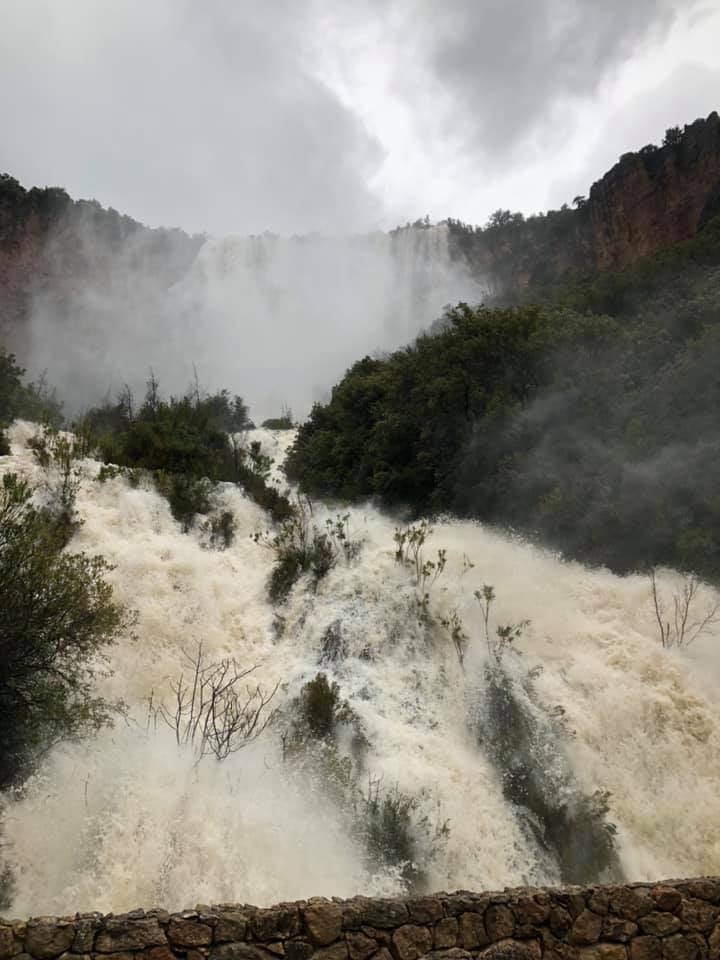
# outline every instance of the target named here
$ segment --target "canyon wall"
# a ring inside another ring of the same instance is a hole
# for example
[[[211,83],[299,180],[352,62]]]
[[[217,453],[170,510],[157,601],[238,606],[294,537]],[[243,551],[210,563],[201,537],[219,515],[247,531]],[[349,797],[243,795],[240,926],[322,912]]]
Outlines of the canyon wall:
[[[711,213],[720,213],[720,117],[714,112],[705,120],[699,120],[687,126],[677,140],[661,147],[648,146],[636,153],[626,153],[614,167],[591,187],[589,202],[594,260],[598,268],[622,267],[645,255],[692,237]]]
[[[162,910],[137,910],[124,915],[83,914],[65,918],[37,917],[28,921],[0,921],[0,960],[134,960],[279,960],[416,960],[424,956],[439,960],[467,960],[474,956],[491,960],[714,960],[720,958],[720,877],[646,884],[538,889],[523,888],[497,893],[459,892],[404,899],[313,899],[261,909],[247,905],[225,904],[170,914]]]

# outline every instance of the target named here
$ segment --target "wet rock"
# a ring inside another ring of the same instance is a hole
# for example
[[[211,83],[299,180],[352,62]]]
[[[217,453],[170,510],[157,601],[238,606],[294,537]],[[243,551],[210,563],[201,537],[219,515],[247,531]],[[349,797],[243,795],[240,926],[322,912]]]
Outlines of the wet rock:
[[[362,924],[374,927],[387,929],[397,927],[408,921],[409,915],[406,905],[402,901],[372,899],[364,902],[361,909],[361,916]]]
[[[20,942],[16,942],[13,934],[13,930],[11,926],[2,925],[0,928],[0,960],[8,960],[18,954],[22,953],[23,948]]]
[[[436,950],[432,951],[426,955],[429,960],[473,960],[473,955],[465,950],[458,948],[451,948],[444,950]]]
[[[653,936],[641,936],[634,938],[630,944],[630,960],[662,960],[662,941]]]
[[[512,910],[518,923],[537,925],[545,922],[548,918],[550,911],[549,904],[540,902],[536,899],[531,897],[521,897],[517,902],[513,903]]]
[[[594,912],[602,916],[608,915],[609,907],[609,896],[606,890],[598,889],[593,892],[588,901],[588,908]]]
[[[267,909],[258,909],[252,916],[250,922],[254,937],[260,941],[280,940],[294,936],[300,933],[300,918],[297,904],[280,904]]]
[[[392,936],[392,953],[397,960],[416,960],[432,949],[432,936],[428,929],[421,926],[407,924],[398,928]]]
[[[348,947],[346,941],[340,941],[329,946],[324,947],[317,950],[313,953],[313,960],[348,960]]]
[[[142,956],[148,960],[175,960],[175,955],[168,946],[160,946],[151,948],[143,952]]]
[[[486,912],[485,921],[485,927],[490,941],[497,941],[512,938],[515,928],[515,921],[514,916],[510,908],[501,904],[490,906]]]
[[[495,943],[478,953],[477,957],[486,960],[541,960],[541,950],[539,941],[519,941],[508,938]]]
[[[560,906],[557,906],[551,909],[549,919],[549,925],[552,932],[556,937],[561,938],[566,934],[571,927],[573,922],[571,915],[567,910]]]
[[[693,899],[683,899],[678,915],[682,922],[682,928],[687,931],[708,932],[713,928],[720,912],[719,908],[703,900]]]
[[[682,924],[680,919],[671,913],[654,911],[639,919],[639,925],[644,934],[658,936],[665,936],[675,933],[681,929]]]
[[[490,943],[485,927],[483,916],[477,913],[466,912],[461,915],[459,919],[459,930],[460,942],[463,947],[468,950],[472,950]]]
[[[365,933],[359,931],[346,934],[346,940],[348,947],[348,952],[349,960],[366,960],[375,953],[378,948],[378,944],[376,940],[366,935]]]
[[[663,960],[698,960],[699,954],[697,945],[691,940],[679,934],[676,934],[662,941],[663,955]]]
[[[717,924],[708,938],[708,943],[709,953],[708,951],[709,960],[720,960],[720,924]]]
[[[598,943],[591,946],[582,947],[579,955],[582,960],[627,960],[627,952],[625,946],[621,944],[609,943]]]
[[[192,920],[172,918],[169,923],[167,931],[167,939],[175,946],[188,947],[208,946],[213,940],[213,931],[211,927]]]
[[[439,920],[444,916],[443,907],[438,899],[431,897],[425,897],[421,898],[417,898],[407,901],[407,907],[410,918],[415,924],[432,924]]]
[[[603,920],[599,915],[585,908],[574,921],[572,927],[567,935],[568,942],[574,945],[587,945],[595,943],[599,938],[602,930]]]
[[[627,942],[638,933],[638,925],[632,921],[612,916],[607,916],[603,919],[602,932],[602,938],[606,940],[622,942]]]
[[[75,935],[75,929],[72,923],[50,918],[39,918],[29,922],[25,936],[24,950],[39,960],[48,960],[68,951],[72,945]]]
[[[682,903],[682,896],[680,892],[673,887],[665,885],[661,885],[652,889],[651,896],[661,911],[674,913]]]
[[[80,917],[74,922],[75,930],[75,936],[72,945],[72,953],[81,955],[94,951],[95,937],[101,923],[101,919],[100,915],[86,917]]]
[[[286,960],[309,960],[314,951],[313,945],[307,941],[303,940],[293,940],[285,942],[285,954]]]
[[[142,950],[148,947],[166,944],[166,936],[155,917],[138,920],[132,920],[125,917],[111,918],[105,920],[103,926],[96,936],[95,951],[102,953],[111,953],[132,950]]]
[[[720,903],[720,880],[713,878],[699,878],[686,881],[681,885],[683,890],[691,897],[716,903]]]
[[[215,943],[219,943],[244,940],[246,936],[248,922],[247,918],[244,914],[237,912],[224,912],[218,916],[217,922],[214,928],[213,938]]]
[[[438,922],[435,926],[433,935],[435,951],[452,949],[457,946],[459,931],[459,925],[458,920],[454,917],[446,917]]]
[[[311,899],[304,909],[303,913],[305,925],[313,942],[319,945],[327,945],[332,943],[340,937],[342,931],[343,921],[342,907],[336,903],[321,899]]]
[[[634,921],[656,909],[655,901],[645,893],[628,887],[619,887],[613,889],[610,895],[610,908],[612,912],[626,919]]]

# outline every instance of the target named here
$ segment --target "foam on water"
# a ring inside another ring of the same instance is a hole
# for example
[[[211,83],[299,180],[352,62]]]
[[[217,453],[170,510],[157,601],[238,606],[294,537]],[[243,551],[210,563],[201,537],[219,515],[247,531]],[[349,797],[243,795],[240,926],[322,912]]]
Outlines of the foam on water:
[[[706,677],[720,662],[718,635],[707,635],[686,652],[660,648],[646,580],[587,569],[481,526],[452,520],[437,523],[425,555],[442,546],[448,553],[448,567],[431,591],[431,607],[438,616],[457,609],[471,638],[463,672],[446,634],[418,623],[412,577],[394,561],[394,521],[367,505],[349,510],[351,531],[366,542],[358,562],[335,567],[314,591],[301,581],[281,611],[272,610],[265,589],[274,556],[250,537],[267,526],[266,516],[236,489],[226,485],[219,495],[237,519],[236,540],[225,552],[206,549],[202,532],[182,535],[164,500],[148,487],[132,489],[123,478],[97,483],[98,464],[87,460],[77,506],[84,522],[72,546],[104,555],[116,567],[109,576],[118,599],[138,611],[137,626],[111,653],[113,676],[100,681],[102,694],[126,700],[129,718],[89,742],[59,747],[6,812],[4,834],[16,876],[15,914],[124,909],[155,904],[179,908],[201,901],[237,900],[264,903],[302,896],[397,892],[400,881],[392,871],[373,872],[322,782],[283,762],[277,732],[269,728],[257,742],[221,763],[206,759],[198,764],[188,750],[177,746],[170,730],[149,720],[148,699],[164,698],[190,652],[202,641],[209,658],[236,656],[267,689],[280,682],[277,703],[286,703],[322,668],[337,684],[360,718],[369,742],[365,770],[417,798],[431,826],[448,821],[450,833],[427,867],[427,881],[433,888],[484,887],[559,879],[556,866],[540,852],[503,792],[500,774],[482,748],[469,719],[483,697],[483,671],[487,655],[475,590],[489,582],[496,588],[495,622],[531,620],[506,668],[520,676],[541,665],[534,687],[540,710],[562,706],[571,735],[558,735],[552,750],[586,795],[607,789],[622,869],[630,880],[720,872],[720,700]],[[33,428],[17,423],[11,431],[14,454],[2,464],[39,479],[25,443]],[[293,435],[256,432],[268,454],[280,459]],[[340,655],[328,659],[322,639],[331,625],[339,625]],[[314,520],[320,526],[332,511],[317,505]],[[662,588],[669,591],[677,579],[670,571],[662,576]]]

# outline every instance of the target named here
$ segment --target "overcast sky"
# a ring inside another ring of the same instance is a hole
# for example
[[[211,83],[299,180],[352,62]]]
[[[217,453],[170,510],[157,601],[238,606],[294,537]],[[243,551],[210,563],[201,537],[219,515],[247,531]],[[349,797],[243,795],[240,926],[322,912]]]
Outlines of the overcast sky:
[[[661,139],[666,126],[688,122],[720,107],[720,0],[202,0],[0,0],[0,167],[27,185],[62,185],[75,197],[93,197],[152,225],[175,225],[212,234],[368,230],[426,215],[482,222],[499,206],[531,212],[572,200],[626,151]]]

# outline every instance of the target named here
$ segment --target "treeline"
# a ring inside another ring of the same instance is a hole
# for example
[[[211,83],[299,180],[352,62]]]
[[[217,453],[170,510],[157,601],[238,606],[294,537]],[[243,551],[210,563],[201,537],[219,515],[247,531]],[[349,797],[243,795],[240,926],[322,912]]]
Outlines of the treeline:
[[[544,290],[541,302],[497,310],[461,304],[447,312],[436,332],[383,359],[364,358],[351,368],[324,405],[316,405],[289,454],[287,472],[308,493],[350,500],[372,497],[413,514],[450,511],[514,529],[586,562],[607,564],[619,573],[665,563],[716,580],[720,578],[720,443],[716,420],[720,401],[720,218],[715,218],[695,238],[620,272],[601,274],[572,286]]]

